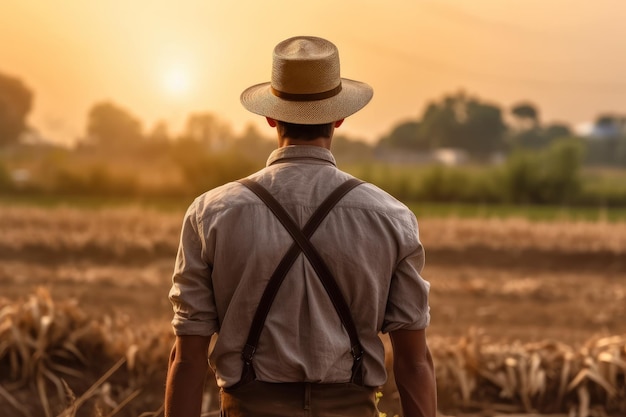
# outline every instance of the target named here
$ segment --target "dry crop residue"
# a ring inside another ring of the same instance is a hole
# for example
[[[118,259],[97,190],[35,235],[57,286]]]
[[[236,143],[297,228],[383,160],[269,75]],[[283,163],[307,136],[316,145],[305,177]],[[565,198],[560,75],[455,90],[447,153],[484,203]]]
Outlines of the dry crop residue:
[[[422,274],[431,284],[432,323],[428,331],[440,378],[440,407],[449,414],[487,409],[492,413],[543,411],[581,414],[600,406],[616,415],[626,414],[624,395],[626,312],[626,223],[534,222],[518,219],[497,220],[420,218],[421,238],[426,250],[426,266]],[[160,391],[172,338],[169,328],[171,310],[167,298],[183,213],[166,213],[138,208],[95,210],[0,207],[0,285],[7,318],[22,305],[35,305],[31,297],[40,297],[43,307],[51,303],[69,303],[107,332],[122,332],[121,336],[111,333],[109,350],[124,356],[130,351],[150,359],[152,379]],[[384,388],[380,408],[390,416],[399,411],[392,379]],[[111,401],[123,402],[122,393],[134,392],[127,387],[108,394]],[[21,416],[0,392],[0,407]],[[57,393],[60,380],[49,377],[47,393]],[[17,382],[1,380],[0,388],[15,388]],[[50,298],[36,291],[41,286],[48,288]],[[31,375],[12,370],[4,375],[15,373],[20,379]],[[162,399],[162,392],[152,392],[151,398]],[[145,350],[138,353],[131,349],[134,344]],[[20,392],[6,391],[20,399]],[[55,312],[73,311],[58,307]],[[108,358],[111,367],[117,358]],[[20,364],[7,359],[12,367]],[[147,410],[158,408],[153,404]]]

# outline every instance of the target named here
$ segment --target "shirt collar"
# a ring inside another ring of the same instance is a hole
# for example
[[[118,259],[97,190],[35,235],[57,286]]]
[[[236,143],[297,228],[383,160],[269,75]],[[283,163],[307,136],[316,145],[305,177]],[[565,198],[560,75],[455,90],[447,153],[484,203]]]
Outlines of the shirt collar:
[[[285,147],[279,148],[273,151],[270,155],[267,161],[267,166],[277,163],[284,162],[289,162],[295,160],[309,159],[310,160],[318,160],[313,162],[322,162],[329,163],[336,166],[336,161],[330,150],[319,146],[303,145],[291,145]]]

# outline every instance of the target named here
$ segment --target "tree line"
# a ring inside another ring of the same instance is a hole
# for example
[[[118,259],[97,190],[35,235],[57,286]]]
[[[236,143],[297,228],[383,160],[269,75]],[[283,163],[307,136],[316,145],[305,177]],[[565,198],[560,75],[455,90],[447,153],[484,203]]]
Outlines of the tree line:
[[[465,152],[474,160],[484,161],[496,154],[508,154],[519,149],[543,149],[559,139],[576,136],[569,125],[562,123],[542,124],[539,109],[532,102],[520,101],[506,112],[502,107],[460,91],[430,102],[420,116],[395,124],[388,133],[374,142],[374,147],[420,152],[430,152],[443,148],[455,149]],[[184,133],[172,135],[164,122],[159,122],[146,134],[141,122],[132,112],[113,102],[99,102],[88,111],[84,138],[79,139],[78,144],[112,148],[132,147],[150,140],[163,142],[182,138],[200,141],[211,147],[221,147],[223,142],[233,139],[232,129],[212,113],[190,114]],[[0,73],[0,147],[18,143],[23,133],[35,129],[28,126],[26,120],[33,106],[34,92],[20,79]],[[593,126],[600,134],[599,140],[588,140],[584,142],[588,163],[626,166],[626,115],[599,114]]]
[[[580,138],[566,124],[542,122],[538,108],[532,102],[519,102],[507,111],[497,105],[462,92],[456,92],[430,102],[421,115],[398,123],[373,144],[338,134],[332,146],[339,163],[353,167],[354,173],[380,185],[397,196],[407,200],[534,203],[626,204],[626,190],[591,192],[585,191],[580,171],[583,163],[626,167],[626,118],[618,115],[601,115],[595,123],[596,137]],[[0,190],[43,192],[61,194],[126,195],[149,194],[189,196],[245,175],[261,167],[276,144],[251,124],[236,135],[231,126],[212,113],[204,112],[189,115],[182,132],[173,135],[163,121],[147,130],[132,112],[114,102],[104,101],[94,104],[88,111],[83,135],[73,149],[56,149],[40,156],[37,181],[21,181],[11,177],[5,161],[0,158]],[[0,74],[0,153],[19,143],[25,132],[35,130],[26,123],[35,95],[20,79]],[[486,162],[499,156],[500,165],[487,164],[482,174],[476,175],[467,169],[436,166],[419,172],[371,168],[385,163],[380,155],[431,155],[442,149],[451,149],[466,154],[469,161]],[[155,187],[152,183],[156,176],[165,177],[164,182]],[[30,149],[28,158],[32,160],[37,153]]]
[[[591,165],[600,165],[626,167],[626,115],[601,114],[597,118],[589,135],[581,138],[566,123],[542,123],[538,107],[529,102],[523,101],[513,105],[507,115],[499,106],[468,95],[462,92],[444,96],[441,100],[431,102],[426,108],[421,117],[403,122],[395,126],[389,134],[380,139],[377,146],[425,152],[446,148],[457,149],[465,152],[475,160],[484,161],[497,154],[508,155],[522,151],[536,151],[548,148],[559,140],[576,138],[582,148],[585,162]]]

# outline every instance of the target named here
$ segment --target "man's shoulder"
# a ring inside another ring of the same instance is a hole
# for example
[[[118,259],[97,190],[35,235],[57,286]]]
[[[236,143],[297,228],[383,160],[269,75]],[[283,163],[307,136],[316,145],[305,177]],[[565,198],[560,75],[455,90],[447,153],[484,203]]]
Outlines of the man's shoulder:
[[[201,216],[211,213],[222,211],[236,206],[242,203],[245,198],[241,192],[243,187],[240,183],[233,181],[209,190],[195,198],[192,206],[197,215]]]
[[[354,191],[348,194],[345,199],[345,204],[352,207],[393,218],[406,222],[415,223],[415,215],[406,205],[385,191],[374,184],[366,182],[355,188]]]

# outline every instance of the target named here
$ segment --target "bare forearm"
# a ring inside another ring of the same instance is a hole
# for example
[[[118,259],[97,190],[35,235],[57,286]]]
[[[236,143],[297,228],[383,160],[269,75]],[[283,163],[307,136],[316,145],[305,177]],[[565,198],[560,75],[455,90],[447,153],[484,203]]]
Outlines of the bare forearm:
[[[437,404],[436,397],[436,386],[434,374],[434,369],[426,364],[418,365],[398,367],[394,370],[396,383],[400,396],[404,417],[435,417]]]
[[[185,417],[200,416],[201,412],[204,383],[207,370],[206,366],[202,367],[192,363],[173,363],[168,374],[166,389],[165,406],[165,417]]]
[[[204,384],[208,368],[208,364],[204,355],[185,355],[176,349],[181,346],[175,346],[172,350],[170,357],[166,384],[165,397],[165,417],[199,417],[201,413]]]

